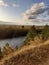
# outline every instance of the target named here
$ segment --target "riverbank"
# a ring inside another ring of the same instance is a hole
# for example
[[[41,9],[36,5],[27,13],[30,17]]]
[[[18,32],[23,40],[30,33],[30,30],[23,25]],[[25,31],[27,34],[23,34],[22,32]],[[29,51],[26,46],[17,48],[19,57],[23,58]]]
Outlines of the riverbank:
[[[16,38],[6,39],[0,40],[0,47],[3,48],[6,44],[7,42],[9,44],[11,48],[15,48],[15,46],[19,46],[17,47],[21,46],[25,38],[26,37],[20,37]]]
[[[27,36],[26,35],[28,32],[30,27],[28,26],[24,27],[26,26],[21,26],[9,25],[0,25],[0,39],[7,39],[19,37],[23,36]]]

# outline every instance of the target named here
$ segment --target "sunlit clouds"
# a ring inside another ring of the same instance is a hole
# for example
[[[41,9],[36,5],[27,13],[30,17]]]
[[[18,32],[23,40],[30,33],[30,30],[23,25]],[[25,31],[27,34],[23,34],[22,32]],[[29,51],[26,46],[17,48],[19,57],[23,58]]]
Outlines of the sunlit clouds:
[[[12,7],[13,5],[14,9],[15,7],[19,8],[20,6],[17,4],[13,3]]]
[[[40,14],[44,13],[44,12],[49,10],[49,6],[48,8],[44,3],[45,2],[40,2],[42,3],[35,3],[30,9],[26,10],[26,12],[24,14],[24,18],[29,19],[36,19]]]
[[[0,0],[0,6],[7,7],[9,5],[3,1],[5,0]]]
[[[49,25],[49,0],[41,0],[43,1],[39,0],[25,0],[27,1],[23,0],[0,0],[0,21],[7,22],[16,22],[14,23],[21,25],[19,24],[27,25],[31,25],[38,24],[36,25],[42,24],[40,25],[48,23]]]

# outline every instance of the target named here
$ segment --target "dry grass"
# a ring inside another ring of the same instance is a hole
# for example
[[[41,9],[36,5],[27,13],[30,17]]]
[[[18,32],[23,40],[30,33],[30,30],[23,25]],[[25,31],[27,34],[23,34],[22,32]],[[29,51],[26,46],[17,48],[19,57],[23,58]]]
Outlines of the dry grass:
[[[32,46],[34,45],[29,45],[24,47],[16,52],[14,52],[14,53],[7,56],[7,57],[2,60],[1,59],[0,65],[49,65],[49,40],[44,43],[36,45]]]

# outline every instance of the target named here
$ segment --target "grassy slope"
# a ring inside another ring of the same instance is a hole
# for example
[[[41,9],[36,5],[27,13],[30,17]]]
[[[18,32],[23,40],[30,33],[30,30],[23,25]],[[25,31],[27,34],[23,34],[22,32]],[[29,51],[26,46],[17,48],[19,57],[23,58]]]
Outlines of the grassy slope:
[[[41,44],[35,45],[34,46],[32,45],[26,46],[22,48],[16,52],[14,52],[14,53],[9,55],[0,62],[0,65],[2,64],[3,65],[49,65],[49,40]]]
[[[48,40],[44,42],[39,42],[42,40],[37,37],[37,40],[33,41],[34,40],[30,40],[30,44],[29,45],[25,45],[20,49],[19,50],[14,52],[10,54],[6,57],[5,57],[1,60],[0,65],[49,65],[49,38]],[[33,33],[35,32],[33,31],[32,30],[31,28],[31,32],[29,34],[30,34],[31,33],[31,35],[32,35],[31,38],[33,35],[32,34]],[[29,35],[29,39],[30,37],[30,35]]]

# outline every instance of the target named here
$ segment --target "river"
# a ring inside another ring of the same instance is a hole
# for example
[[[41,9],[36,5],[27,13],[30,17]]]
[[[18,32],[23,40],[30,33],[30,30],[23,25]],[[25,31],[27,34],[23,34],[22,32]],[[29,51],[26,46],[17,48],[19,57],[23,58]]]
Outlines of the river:
[[[0,40],[0,47],[3,48],[4,47],[6,43],[10,43],[9,44],[13,49],[16,45],[20,46],[25,39],[25,37],[17,37],[19,38],[14,38],[10,39]]]

